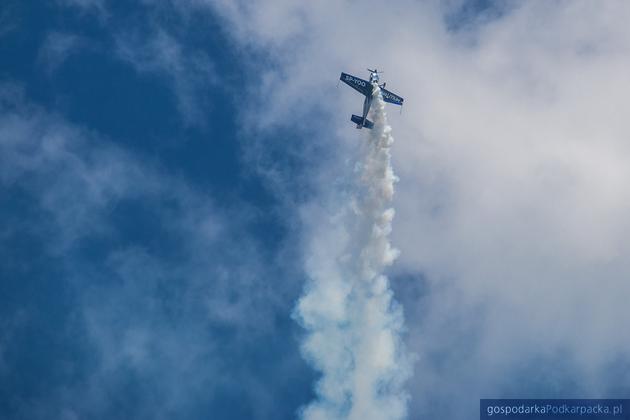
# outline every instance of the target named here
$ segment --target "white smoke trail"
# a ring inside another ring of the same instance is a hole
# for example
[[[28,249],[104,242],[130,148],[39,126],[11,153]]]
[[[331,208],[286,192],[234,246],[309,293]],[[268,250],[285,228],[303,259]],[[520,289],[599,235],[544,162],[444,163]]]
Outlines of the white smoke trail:
[[[378,87],[374,93],[372,109],[374,124],[355,170],[356,181],[348,202],[344,203],[341,216],[333,219],[329,231],[323,226],[315,232],[310,251],[311,256],[307,263],[307,270],[310,277],[306,292],[297,305],[295,316],[308,332],[302,347],[303,355],[322,375],[316,387],[317,399],[302,410],[304,420],[328,420],[341,419],[364,420],[401,419],[406,417],[406,405],[408,397],[402,386],[410,374],[410,364],[402,345],[401,334],[403,327],[402,309],[393,299],[388,280],[382,273],[397,257],[398,251],[391,247],[388,237],[394,212],[390,206],[396,180],[391,164],[390,148],[393,143],[391,128],[387,123],[382,96]]]

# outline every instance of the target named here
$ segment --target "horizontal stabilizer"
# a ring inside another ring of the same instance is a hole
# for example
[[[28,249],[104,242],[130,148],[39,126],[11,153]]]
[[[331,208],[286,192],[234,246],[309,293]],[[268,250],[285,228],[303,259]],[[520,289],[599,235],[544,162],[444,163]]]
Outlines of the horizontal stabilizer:
[[[371,129],[373,128],[373,122],[372,122],[366,118],[364,119],[363,117],[359,116],[353,114],[351,117],[351,121],[357,124],[357,128],[365,127]]]

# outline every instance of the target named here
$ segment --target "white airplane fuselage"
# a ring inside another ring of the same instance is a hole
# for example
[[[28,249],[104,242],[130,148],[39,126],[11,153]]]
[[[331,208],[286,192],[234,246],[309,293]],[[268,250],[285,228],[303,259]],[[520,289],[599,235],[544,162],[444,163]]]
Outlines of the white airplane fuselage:
[[[377,71],[371,71],[369,80],[372,86],[372,94],[366,96],[364,100],[362,117],[364,122],[361,124],[357,124],[357,129],[363,128],[365,122],[371,106],[374,91],[376,87],[380,87],[378,81],[379,83],[379,76]]]
[[[366,95],[364,100],[362,117],[364,122],[365,121],[370,110],[374,91],[377,86],[378,88],[378,74],[372,73],[370,76],[370,82],[372,86],[372,94]],[[363,124],[357,124],[356,128],[359,129],[363,128]]]
[[[369,112],[371,105],[373,96],[371,95],[366,95],[364,100],[362,118],[363,116],[363,121],[365,121]],[[357,124],[357,128],[359,129],[363,128],[363,123],[361,124]],[[374,91],[373,89],[372,92]]]

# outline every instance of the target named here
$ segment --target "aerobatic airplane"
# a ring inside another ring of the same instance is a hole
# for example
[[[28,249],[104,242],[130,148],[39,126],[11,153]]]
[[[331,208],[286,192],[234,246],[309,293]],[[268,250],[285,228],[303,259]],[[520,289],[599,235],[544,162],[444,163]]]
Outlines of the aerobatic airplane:
[[[382,96],[384,101],[402,106],[403,104],[403,98],[386,90],[385,88],[386,82],[379,86],[379,72],[376,68],[375,70],[367,69],[370,73],[370,77],[369,82],[354,76],[341,72],[340,80],[347,84],[365,96],[362,116],[354,115],[351,116],[351,121],[357,124],[356,128],[360,129],[364,127],[369,128],[373,128],[373,122],[367,119],[367,115],[370,109],[373,97],[374,90],[377,86],[380,87]]]

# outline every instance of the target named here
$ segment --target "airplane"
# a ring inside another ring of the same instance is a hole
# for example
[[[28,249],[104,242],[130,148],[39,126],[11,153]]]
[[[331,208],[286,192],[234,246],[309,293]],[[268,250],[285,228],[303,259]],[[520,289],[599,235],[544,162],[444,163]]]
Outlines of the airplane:
[[[403,98],[385,89],[386,83],[379,85],[379,74],[383,74],[376,69],[373,70],[367,69],[370,73],[369,82],[346,73],[341,72],[340,80],[347,84],[365,96],[362,116],[352,114],[351,121],[357,124],[356,128],[360,129],[364,127],[371,129],[373,128],[373,122],[366,118],[372,103],[374,89],[378,86],[381,90],[381,94],[385,102],[387,102],[402,106],[403,104]]]

